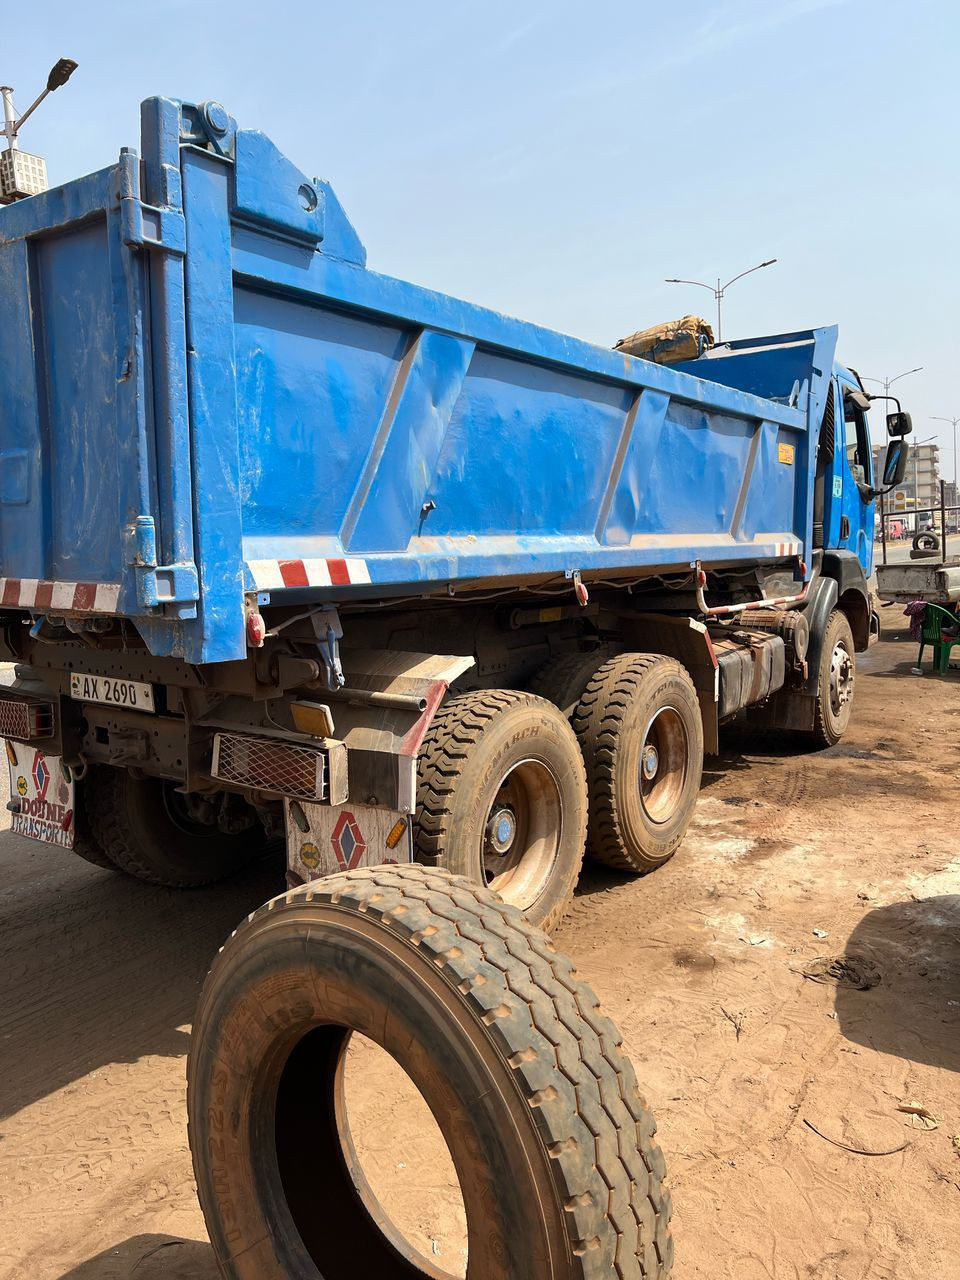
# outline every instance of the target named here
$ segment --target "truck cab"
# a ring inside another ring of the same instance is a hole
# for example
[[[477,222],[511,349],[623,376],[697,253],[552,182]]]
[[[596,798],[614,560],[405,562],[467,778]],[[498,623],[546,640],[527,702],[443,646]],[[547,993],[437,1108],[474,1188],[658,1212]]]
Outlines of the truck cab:
[[[771,724],[800,728],[807,727],[820,652],[819,646],[831,612],[839,609],[849,622],[854,648],[862,652],[878,633],[868,582],[873,570],[873,537],[876,497],[900,481],[906,468],[907,448],[903,438],[911,429],[909,415],[901,412],[899,402],[885,421],[890,439],[881,476],[874,476],[869,413],[872,401],[884,398],[867,394],[857,371],[833,361],[831,374],[816,386],[808,383],[803,363],[803,351],[825,331],[816,330],[730,341],[708,349],[699,358],[673,366],[734,388],[792,405],[811,397],[809,408],[810,434],[807,445],[814,479],[810,537],[812,580],[808,598],[801,607],[810,624],[812,640],[808,660],[808,674],[802,698],[783,692],[765,709]]]
[[[831,554],[846,566],[845,578],[859,578],[864,592],[873,568],[874,503],[881,487],[887,489],[906,466],[906,447],[902,440],[892,439],[882,478],[874,477],[869,413],[872,401],[882,397],[868,395],[857,372],[837,362],[821,387],[822,404],[813,406],[810,423],[820,420],[820,430],[811,446],[815,451],[815,486],[812,517],[812,551]],[[674,367],[771,400],[796,405],[807,392],[801,363],[804,350],[820,331],[801,332],[730,341],[708,349],[696,360],[678,363]],[[887,425],[892,438],[909,433],[909,416],[900,412],[888,416]]]

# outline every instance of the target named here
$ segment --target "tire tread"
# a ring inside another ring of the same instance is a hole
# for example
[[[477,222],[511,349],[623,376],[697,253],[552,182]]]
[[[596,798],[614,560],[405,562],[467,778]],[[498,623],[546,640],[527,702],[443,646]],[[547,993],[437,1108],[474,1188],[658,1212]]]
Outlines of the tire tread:
[[[827,748],[836,744],[842,737],[845,729],[838,734],[833,731],[827,719],[821,690],[818,686],[814,710],[814,726],[810,733],[810,738],[816,748]],[[821,671],[828,652],[832,657],[832,649],[829,645],[830,636],[838,618],[845,623],[850,646],[849,650],[851,659],[855,664],[855,655],[853,638],[848,619],[841,609],[834,609],[829,615],[824,632],[824,643],[821,658]]]
[[[121,871],[145,882],[158,885],[170,882],[163,880],[137,856],[123,813],[123,771],[107,766],[101,766],[91,771],[88,797],[96,811],[96,832],[99,843],[110,852],[108,856]],[[186,883],[170,887],[184,887]]]
[[[128,800],[125,791],[127,776],[124,770],[107,766],[98,766],[92,769],[86,784],[89,788],[87,800],[90,806],[92,835],[116,868],[137,879],[161,887],[182,889],[202,887],[222,879],[226,872],[215,864],[202,871],[198,862],[188,870],[178,870],[171,860],[165,865],[154,865],[139,851],[125,810]],[[237,869],[254,854],[241,855],[238,849]]]
[[[614,869],[627,872],[648,871],[624,852],[625,842],[615,803],[616,779],[623,723],[630,701],[640,694],[641,688],[650,671],[656,667],[671,669],[688,681],[689,675],[678,661],[660,654],[624,653],[610,659],[599,667],[587,683],[571,721],[581,745],[586,763],[589,792],[589,821],[588,848],[592,858]]]
[[[402,868],[374,867],[328,877],[282,894],[250,915],[222,948],[205,985],[195,1025],[202,1028],[220,973],[229,967],[232,952],[243,948],[244,935],[270,914],[316,900],[374,920],[421,953],[443,975],[493,1043],[532,1112],[560,1199],[576,1273],[584,1280],[663,1280],[672,1265],[673,1247],[669,1229],[671,1195],[662,1185],[665,1161],[655,1140],[656,1124],[638,1090],[635,1074],[615,1024],[603,1014],[596,996],[546,934],[528,924],[522,913],[482,886],[441,869],[414,865]],[[201,1048],[193,1047],[187,1069],[192,1091]]]
[[[92,770],[88,778],[79,781],[75,784],[74,817],[75,833],[71,851],[95,867],[116,872],[120,869],[115,861],[109,857],[92,831],[88,806],[90,796],[86,788],[90,785],[90,779],[96,771]]]
[[[587,684],[597,668],[621,651],[621,645],[611,642],[603,642],[590,652],[575,652],[563,654],[550,659],[537,671],[528,686],[530,692],[553,703],[569,717],[573,714]]]
[[[456,836],[455,801],[465,771],[484,734],[497,718],[510,709],[540,710],[557,719],[565,735],[571,734],[565,718],[561,720],[556,706],[547,699],[530,692],[505,689],[494,689],[468,692],[451,697],[439,708],[421,746],[417,763],[417,801],[414,825],[414,857],[418,863],[438,867]],[[537,922],[548,931],[555,926],[568,908],[582,860],[582,843],[578,842],[578,860],[571,872],[568,889]],[[570,747],[579,778],[581,798],[586,799],[586,776],[582,761],[571,736]]]

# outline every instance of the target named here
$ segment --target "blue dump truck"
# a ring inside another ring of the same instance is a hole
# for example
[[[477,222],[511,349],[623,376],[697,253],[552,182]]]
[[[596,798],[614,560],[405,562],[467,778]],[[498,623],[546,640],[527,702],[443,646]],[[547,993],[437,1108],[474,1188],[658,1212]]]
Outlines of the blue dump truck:
[[[159,884],[194,886],[225,875],[285,833],[291,882],[363,865],[414,860],[473,876],[549,928],[568,906],[585,852],[621,870],[651,871],[677,849],[695,807],[704,752],[717,752],[719,724],[741,712],[824,745],[837,742],[851,717],[856,653],[869,644],[874,479],[865,394],[856,374],[836,363],[834,328],[726,343],[672,367],[587,344],[370,271],[362,244],[328,182],[305,177],[262,133],[240,129],[220,106],[149,99],[142,108],[142,153],[124,149],[118,164],[0,211],[0,656],[18,663],[15,683],[0,692],[0,731],[8,742],[14,829]],[[892,439],[888,483],[906,462],[902,439]]]
[[[241,1278],[440,1275],[437,1265],[400,1239],[364,1178],[344,1119],[343,1060],[351,1035],[368,1035],[395,1056],[426,1098],[452,1154],[467,1212],[470,1280],[665,1277],[672,1259],[662,1158],[618,1036],[591,993],[543,934],[567,908],[585,855],[637,874],[654,870],[678,848],[695,808],[704,753],[717,753],[720,725],[741,713],[824,746],[837,742],[851,718],[857,653],[870,644],[873,498],[903,475],[908,414],[891,413],[884,477],[872,477],[867,396],[856,373],[836,363],[834,328],[724,343],[672,365],[594,346],[375,273],[330,183],[305,176],[262,133],[240,129],[219,104],[150,99],[142,107],[142,146],[103,170],[0,211],[0,658],[16,663],[16,679],[0,689],[0,735],[7,739],[13,830],[159,885],[212,883],[285,838],[289,889],[244,924],[216,961],[198,1010],[189,1068],[191,1137],[201,1201],[223,1274]]]

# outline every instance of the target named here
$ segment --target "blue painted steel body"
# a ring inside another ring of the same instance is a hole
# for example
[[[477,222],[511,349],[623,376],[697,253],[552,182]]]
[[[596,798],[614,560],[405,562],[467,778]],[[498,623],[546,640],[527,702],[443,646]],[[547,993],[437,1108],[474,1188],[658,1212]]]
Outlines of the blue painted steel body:
[[[814,441],[833,368],[835,329],[814,330],[733,358],[668,368],[575,340],[367,270],[362,246],[328,183],[308,179],[261,134],[239,130],[221,110],[152,98],[143,105],[142,159],[124,151],[118,165],[0,211],[0,470],[0,575],[6,578],[118,583],[118,613],[134,618],[152,652],[212,663],[246,656],[244,600],[268,598],[249,566],[256,562],[350,558],[363,561],[370,584],[297,587],[290,599],[345,599],[493,580],[521,583],[580,570],[586,581],[705,565],[749,564],[811,558]]]

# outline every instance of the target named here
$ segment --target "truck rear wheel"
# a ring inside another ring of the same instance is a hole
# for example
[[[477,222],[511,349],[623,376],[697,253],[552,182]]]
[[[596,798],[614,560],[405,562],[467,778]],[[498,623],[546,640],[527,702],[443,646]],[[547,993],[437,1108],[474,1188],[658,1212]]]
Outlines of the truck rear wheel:
[[[539,669],[529,684],[529,691],[555,704],[569,719],[573,714],[589,680],[600,666],[621,651],[621,647],[612,643],[604,643],[588,653],[578,652],[563,654],[551,659]]]
[[[820,658],[814,724],[812,738],[815,746],[826,747],[836,744],[848,728],[852,712],[855,677],[855,647],[850,623],[843,612],[836,608],[829,616],[824,632]]]
[[[86,817],[92,839],[116,867],[134,877],[154,884],[177,888],[198,887],[221,879],[242,867],[265,848],[266,838],[262,827],[254,818],[246,829],[227,834],[217,826],[213,812],[205,823],[172,781],[136,775],[107,766],[93,766],[84,784]]]
[[[604,663],[588,682],[572,720],[583,751],[589,784],[590,807],[588,851],[595,859],[617,869],[645,873],[661,865],[676,851],[690,822],[698,798],[703,762],[702,720],[696,691],[687,672],[675,659],[653,654],[623,654]]]
[[[87,778],[75,782],[74,811],[74,843],[71,851],[95,867],[115,871],[119,870],[115,862],[108,856],[92,833],[88,809]]]
[[[213,963],[194,1022],[187,1072],[190,1141],[201,1206],[221,1272],[232,1280],[341,1280],[446,1276],[435,1258],[427,1259],[395,1224],[367,1181],[350,1126],[344,1059],[353,1033],[371,1040],[401,1066],[430,1109],[451,1155],[465,1206],[470,1280],[663,1280],[671,1266],[670,1199],[662,1187],[664,1161],[616,1028],[600,1011],[596,997],[550,940],[484,888],[434,868],[367,868],[326,878],[274,898],[242,924]]]
[[[490,690],[457,695],[441,706],[422,745],[418,762],[418,792],[414,837],[416,859],[486,883],[510,903],[522,909],[533,925],[549,930],[558,922],[570,903],[582,864],[587,812],[586,778],[577,740],[561,711],[540,697],[516,691]]]

